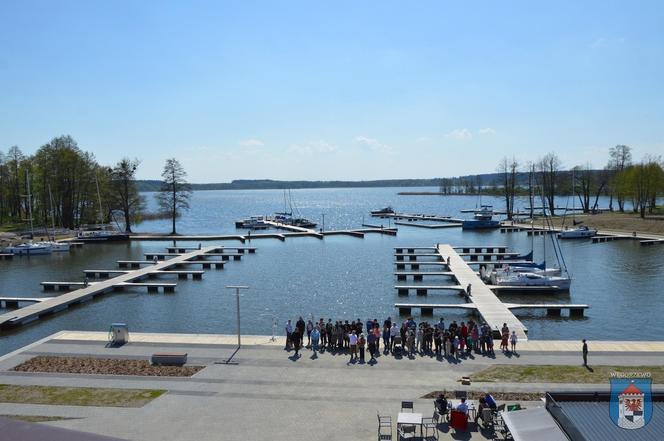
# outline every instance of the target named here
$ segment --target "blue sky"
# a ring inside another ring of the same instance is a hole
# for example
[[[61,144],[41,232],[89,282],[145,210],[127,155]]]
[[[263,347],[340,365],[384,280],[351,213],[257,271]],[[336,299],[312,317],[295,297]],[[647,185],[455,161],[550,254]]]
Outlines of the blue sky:
[[[188,171],[192,182],[220,182],[240,178],[306,179],[365,179],[448,176],[493,171],[502,156],[515,156],[522,164],[555,150],[566,167],[586,163],[603,167],[609,146],[622,143],[632,146],[637,159],[646,154],[664,154],[664,2],[630,2],[408,2],[110,1],[2,1],[0,5],[0,149],[16,144],[29,154],[54,136],[71,133],[82,148],[94,152],[100,162],[110,164],[125,156],[141,158],[140,178],[157,178],[166,157],[178,157]]]

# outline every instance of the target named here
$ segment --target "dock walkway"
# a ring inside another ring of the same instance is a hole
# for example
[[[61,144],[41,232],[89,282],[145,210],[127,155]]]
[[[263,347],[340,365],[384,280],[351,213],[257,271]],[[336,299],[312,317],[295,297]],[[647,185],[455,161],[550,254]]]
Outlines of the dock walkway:
[[[453,272],[458,283],[464,288],[471,284],[471,299],[481,317],[494,331],[502,328],[503,323],[506,323],[510,330],[515,331],[519,340],[527,340],[527,328],[493,292],[481,279],[477,274],[457,252],[450,245],[442,244],[438,244],[437,249],[443,260],[450,259],[449,270]]]
[[[204,257],[206,253],[213,252],[219,249],[217,245],[199,249],[175,256],[167,260],[162,260],[152,265],[131,271],[126,271],[115,277],[101,281],[61,295],[0,315],[0,328],[9,328],[28,323],[62,310],[67,309],[70,305],[87,301],[109,292],[115,291],[116,287],[129,286],[134,282],[149,278],[151,274],[160,274],[179,273],[167,271],[170,267],[185,263],[190,260]]]

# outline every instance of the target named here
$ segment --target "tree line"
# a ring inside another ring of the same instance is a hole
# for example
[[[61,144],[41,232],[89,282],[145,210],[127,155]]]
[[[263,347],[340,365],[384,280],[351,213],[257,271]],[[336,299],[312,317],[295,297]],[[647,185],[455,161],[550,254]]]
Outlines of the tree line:
[[[609,197],[609,211],[626,212],[626,202],[631,203],[631,210],[643,217],[654,212],[657,207],[657,199],[664,194],[664,163],[659,156],[646,155],[640,162],[633,162],[631,146],[617,145],[610,148],[606,166],[600,170],[593,169],[589,163],[575,166],[568,170],[563,170],[560,158],[554,153],[550,153],[536,161],[527,163],[524,167],[514,158],[503,158],[499,164],[498,169],[501,179],[493,183],[492,194],[499,194],[504,198],[508,219],[514,216],[514,196],[529,196],[531,218],[536,206],[543,205],[549,213],[554,214],[561,208],[556,206],[555,197],[561,195],[570,195],[578,201],[581,210],[586,213],[594,212],[603,207],[598,207],[600,195]],[[519,173],[525,173],[527,177],[526,184],[518,184]]]
[[[0,225],[21,225],[30,220],[30,214],[35,225],[55,226],[76,230],[86,225],[115,223],[122,226],[126,232],[132,232],[132,225],[140,221],[145,209],[145,197],[139,194],[136,183],[136,174],[141,162],[137,159],[122,158],[116,164],[109,166],[99,164],[92,153],[82,150],[70,135],[55,137],[31,155],[27,155],[17,146],[12,146],[5,152],[0,151]],[[157,200],[161,212],[172,218],[172,234],[176,233],[175,220],[183,209],[187,209],[190,193],[184,169],[176,159],[168,159],[165,164]]]

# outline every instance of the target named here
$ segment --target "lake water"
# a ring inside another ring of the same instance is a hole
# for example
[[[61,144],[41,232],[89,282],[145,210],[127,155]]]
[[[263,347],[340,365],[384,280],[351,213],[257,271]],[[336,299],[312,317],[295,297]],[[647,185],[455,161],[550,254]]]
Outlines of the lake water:
[[[462,232],[460,228],[432,230],[400,226],[397,237],[367,234],[364,239],[341,236],[328,237],[323,240],[312,238],[290,238],[283,242],[271,239],[253,240],[250,245],[258,248],[257,253],[245,256],[241,262],[229,262],[224,270],[208,270],[201,281],[179,280],[175,294],[150,294],[140,291],[111,294],[0,336],[0,355],[60,330],[107,330],[111,322],[126,322],[134,332],[234,333],[236,329],[234,293],[223,288],[227,285],[240,284],[251,286],[242,296],[242,332],[253,334],[271,334],[272,317],[278,317],[280,333],[284,319],[305,316],[356,319],[395,317],[399,313],[392,307],[395,302],[420,302],[422,298],[396,296],[393,248],[397,246],[431,246],[437,242],[458,245],[506,245],[512,250],[525,253],[531,249],[531,238],[524,233]],[[642,247],[636,242],[626,240],[594,245],[589,241],[562,242],[565,260],[574,278],[570,294],[559,295],[500,295],[504,301],[535,303],[539,302],[584,303],[592,305],[583,319],[550,318],[539,312],[517,314],[529,328],[529,337],[535,339],[603,339],[648,340],[661,339],[659,319],[664,312],[664,303],[659,299],[664,281],[661,263],[664,259],[664,247]],[[292,191],[293,198],[302,215],[320,223],[325,216],[325,229],[358,228],[363,221],[376,224],[382,220],[369,217],[369,210],[391,205],[399,211],[463,217],[458,210],[477,206],[478,198],[462,196],[398,196],[397,191],[418,189],[369,188],[365,189],[317,189]],[[133,242],[127,243],[87,245],[70,253],[0,261],[0,295],[33,297],[54,295],[40,291],[40,281],[82,281],[84,269],[116,269],[118,260],[139,260],[145,252],[161,251],[172,242]],[[253,191],[202,191],[193,193],[190,210],[178,222],[178,233],[205,234],[237,233],[233,221],[249,215],[269,214],[284,209],[283,192],[275,190]],[[170,232],[169,220],[143,222],[134,230],[149,232]],[[449,291],[428,295],[427,303],[459,303],[463,300]],[[467,318],[462,312],[435,311],[433,321],[442,314],[447,320]],[[542,237],[537,237],[534,244],[536,260],[542,259]],[[491,203],[499,210],[503,205],[498,198],[484,197],[482,202]],[[152,195],[147,194],[150,209],[155,209]],[[225,246],[239,246],[239,242],[226,241]],[[444,282],[431,278],[424,283]],[[548,260],[555,263],[555,257],[549,254]]]

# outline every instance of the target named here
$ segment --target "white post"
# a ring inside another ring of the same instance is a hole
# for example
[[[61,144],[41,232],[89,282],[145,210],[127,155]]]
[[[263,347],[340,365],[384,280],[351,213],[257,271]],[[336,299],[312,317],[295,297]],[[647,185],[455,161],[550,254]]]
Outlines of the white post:
[[[240,316],[240,289],[249,289],[249,286],[226,286],[227,289],[235,289],[236,292],[237,326],[238,350],[241,346],[241,339]]]

